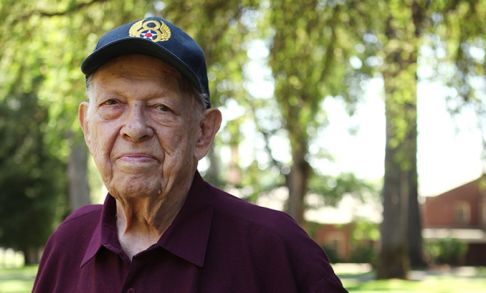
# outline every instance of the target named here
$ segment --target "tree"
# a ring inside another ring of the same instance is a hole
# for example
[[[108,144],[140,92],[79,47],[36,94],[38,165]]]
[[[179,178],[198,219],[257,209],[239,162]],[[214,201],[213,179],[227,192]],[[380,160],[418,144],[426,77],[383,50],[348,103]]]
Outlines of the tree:
[[[44,244],[52,230],[58,217],[65,213],[66,205],[62,195],[65,191],[65,185],[66,181],[63,175],[64,164],[50,152],[46,139],[45,127],[48,122],[48,109],[40,103],[37,94],[38,87],[42,77],[37,74],[31,84],[22,80],[22,74],[26,68],[21,68],[18,72],[16,86],[10,86],[5,97],[0,98],[0,134],[3,138],[0,148],[0,245],[19,250],[23,253],[26,264],[37,263],[39,254],[39,248]]]
[[[466,107],[472,107],[476,113],[478,127],[482,133],[483,155],[482,160],[486,163],[486,100],[484,96],[484,90],[477,83],[478,79],[485,81],[486,75],[486,59],[484,55],[486,48],[485,40],[486,30],[486,1],[482,0],[462,1],[455,0],[444,4],[443,12],[436,17],[437,39],[432,44],[437,51],[443,50],[447,53],[441,58],[437,58],[436,69],[437,76],[441,77],[444,83],[451,87],[455,93],[449,97],[449,109],[453,115],[459,112]],[[486,164],[484,164],[483,173],[486,173]],[[450,75],[443,73],[453,71]],[[451,65],[453,70],[450,70]]]
[[[409,264],[407,239],[416,236],[409,233],[411,231],[409,221],[419,219],[417,183],[417,101],[416,94],[417,82],[416,77],[418,52],[420,45],[421,24],[423,20],[422,9],[417,1],[409,1],[404,5],[403,1],[389,1],[389,14],[385,21],[385,32],[386,42],[383,53],[385,62],[382,71],[385,87],[386,131],[385,172],[383,191],[383,220],[381,228],[381,239],[380,262],[378,273],[378,278],[406,278]]]
[[[32,56],[39,56],[37,66],[42,69],[43,81],[39,84],[37,94],[42,102],[49,105],[50,123],[46,124],[48,145],[53,148],[53,153],[59,158],[68,162],[67,168],[69,179],[69,193],[71,211],[91,201],[87,179],[87,151],[77,121],[77,105],[85,98],[84,87],[84,78],[79,69],[81,62],[94,48],[96,40],[95,35],[100,35],[108,28],[125,22],[129,19],[140,18],[153,7],[151,1],[144,2],[127,0],[123,1],[94,0],[86,1],[55,1],[47,0],[38,5],[30,1],[20,1],[5,1],[0,4],[0,14],[4,20],[0,35],[3,52],[1,66],[3,72],[14,72],[20,66],[26,67],[22,78],[28,81],[31,77],[29,72],[33,70],[33,64],[29,62]],[[10,85],[13,81],[7,75],[3,81]]]
[[[275,97],[281,120],[281,125],[286,131],[290,146],[291,163],[289,168],[279,168],[285,176],[285,181],[289,191],[288,204],[288,211],[299,223],[303,223],[304,206],[304,198],[309,189],[309,180],[314,176],[319,177],[309,162],[309,146],[320,127],[324,124],[325,114],[320,111],[323,99],[333,96],[340,96],[351,103],[354,97],[349,87],[353,70],[349,63],[349,59],[355,52],[363,26],[361,11],[348,9],[352,7],[361,7],[360,1],[349,1],[353,3],[324,2],[312,0],[302,1],[275,1],[270,1],[268,12],[271,40],[269,63],[275,82]]]
[[[387,127],[387,135],[384,185],[383,190],[384,204],[380,266],[378,270],[378,277],[386,278],[395,277],[406,277],[409,261],[412,266],[423,266],[421,223],[417,187],[417,163],[416,159],[417,143],[416,105],[417,69],[420,47],[428,40],[444,37],[447,41],[448,47],[454,49],[446,55],[455,60],[456,69],[455,74],[458,78],[452,78],[449,83],[455,87],[462,98],[466,101],[470,98],[478,105],[485,105],[473,93],[470,81],[470,73],[485,75],[482,67],[477,71],[477,61],[469,53],[470,46],[483,32],[485,11],[479,8],[482,1],[461,1],[437,2],[413,0],[415,1],[387,1],[383,39],[383,53],[384,65],[381,69],[385,83]]]

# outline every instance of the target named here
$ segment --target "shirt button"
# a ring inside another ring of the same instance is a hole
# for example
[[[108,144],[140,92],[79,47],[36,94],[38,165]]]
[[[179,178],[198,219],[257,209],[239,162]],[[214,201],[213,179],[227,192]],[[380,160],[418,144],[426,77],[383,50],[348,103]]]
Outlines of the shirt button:
[[[129,288],[127,291],[127,293],[135,293],[135,289],[133,288]]]

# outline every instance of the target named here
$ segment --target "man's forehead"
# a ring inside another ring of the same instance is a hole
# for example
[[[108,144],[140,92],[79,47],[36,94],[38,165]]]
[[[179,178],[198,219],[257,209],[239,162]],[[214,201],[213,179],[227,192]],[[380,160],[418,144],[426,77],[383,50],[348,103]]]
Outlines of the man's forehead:
[[[179,72],[171,66],[165,63],[159,59],[144,55],[125,55],[113,59],[102,66],[95,72],[93,76],[98,76],[101,71],[106,78],[112,76],[122,77],[134,79],[138,77],[142,79],[150,78],[159,79],[175,79],[179,80],[182,78]]]

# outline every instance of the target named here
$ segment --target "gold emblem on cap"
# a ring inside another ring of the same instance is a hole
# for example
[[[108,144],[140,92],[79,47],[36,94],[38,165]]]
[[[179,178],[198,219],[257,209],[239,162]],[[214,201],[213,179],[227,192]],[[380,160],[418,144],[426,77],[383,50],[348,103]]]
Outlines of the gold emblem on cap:
[[[134,37],[142,38],[150,40],[154,42],[165,41],[169,40],[171,36],[171,32],[168,26],[164,22],[154,19],[149,20],[141,20],[136,22],[130,27],[129,32],[129,36]]]

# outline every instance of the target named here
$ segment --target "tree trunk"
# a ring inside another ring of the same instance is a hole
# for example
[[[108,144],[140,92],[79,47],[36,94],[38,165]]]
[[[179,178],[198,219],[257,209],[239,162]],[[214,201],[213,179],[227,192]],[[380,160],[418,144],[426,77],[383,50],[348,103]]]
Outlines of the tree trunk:
[[[396,156],[396,149],[390,146],[390,142],[393,137],[387,122],[387,138],[385,158],[385,172],[384,185],[382,193],[383,199],[383,220],[380,228],[381,236],[381,240],[380,261],[377,273],[377,278],[406,278],[408,273],[407,242],[406,238],[407,232],[407,213],[406,209],[408,194],[408,179],[394,159]]]
[[[70,209],[74,210],[91,202],[90,197],[90,193],[87,172],[88,153],[85,144],[81,140],[77,140],[74,135],[69,135],[70,143],[70,151],[68,165],[69,189]]]
[[[24,265],[31,265],[38,264],[40,260],[40,254],[38,249],[32,248],[26,248],[21,251],[24,257]]]
[[[411,155],[410,159],[411,161],[411,167],[409,171],[409,187],[410,193],[408,199],[408,238],[407,236],[408,244],[408,255],[410,264],[412,268],[422,268],[426,266],[423,253],[422,223],[421,216],[421,211],[418,199],[418,186],[417,163],[417,157]],[[416,123],[410,127],[410,136],[408,140],[410,144],[410,152],[416,154],[417,152],[417,126]],[[417,121],[409,121],[412,123]]]
[[[422,268],[426,266],[423,254],[423,247],[421,212],[418,200],[418,189],[416,167],[410,170],[410,189],[408,217],[408,255],[411,267],[414,268]]]
[[[415,233],[417,227],[408,226],[416,223],[416,207],[412,205],[417,199],[416,153],[417,147],[417,124],[416,120],[417,110],[416,91],[417,85],[416,72],[419,41],[416,36],[414,31],[400,25],[400,21],[391,18],[386,21],[388,42],[384,49],[385,59],[385,65],[383,69],[383,75],[385,87],[386,138],[385,159],[385,173],[382,193],[383,199],[383,221],[381,225],[381,240],[380,261],[377,273],[378,278],[407,278],[409,267],[409,229]]]
[[[310,169],[310,165],[308,163],[305,159],[305,152],[295,152],[293,156],[293,164],[290,172],[287,177],[287,184],[289,192],[288,201],[288,214],[294,218],[298,224],[302,226],[304,223],[304,217],[305,203],[304,199],[307,192],[308,186],[308,178]]]

